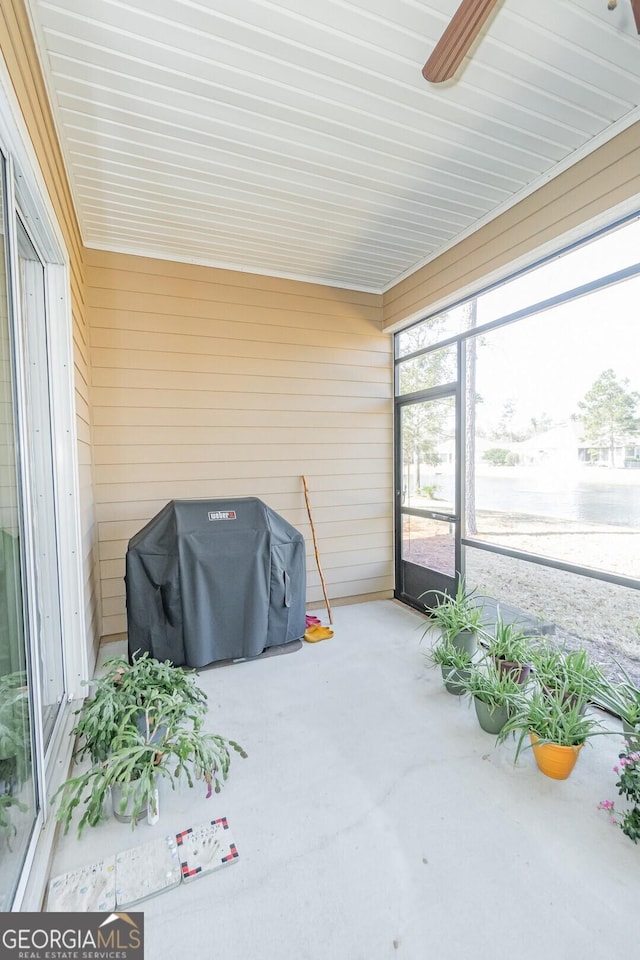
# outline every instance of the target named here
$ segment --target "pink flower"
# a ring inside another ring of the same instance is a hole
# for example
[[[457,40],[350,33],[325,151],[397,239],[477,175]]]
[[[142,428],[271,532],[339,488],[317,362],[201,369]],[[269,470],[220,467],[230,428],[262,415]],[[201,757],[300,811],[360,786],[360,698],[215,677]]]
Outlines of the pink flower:
[[[613,772],[617,774],[619,771],[619,769],[617,765],[616,764],[613,768]]]

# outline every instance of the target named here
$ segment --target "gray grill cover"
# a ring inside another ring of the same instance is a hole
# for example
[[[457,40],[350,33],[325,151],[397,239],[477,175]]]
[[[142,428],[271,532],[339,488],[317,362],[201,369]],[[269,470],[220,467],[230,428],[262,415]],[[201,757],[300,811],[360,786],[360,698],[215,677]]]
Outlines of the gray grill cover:
[[[221,660],[258,656],[267,648],[302,638],[305,631],[305,605],[306,577],[304,539],[300,533],[258,498],[234,498],[211,500],[172,500],[129,542],[126,558],[126,600],[128,620],[129,655],[144,651],[161,660],[169,659],[176,665],[199,667]]]

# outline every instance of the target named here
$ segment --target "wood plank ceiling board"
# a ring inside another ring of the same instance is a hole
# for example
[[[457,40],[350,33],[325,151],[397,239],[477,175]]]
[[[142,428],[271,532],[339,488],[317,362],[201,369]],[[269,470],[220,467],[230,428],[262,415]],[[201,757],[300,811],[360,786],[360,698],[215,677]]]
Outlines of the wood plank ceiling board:
[[[606,0],[501,0],[454,79],[435,86],[424,81],[420,70],[457,7],[453,0],[177,0],[27,0],[85,246],[380,292],[463,238],[640,118],[640,44],[629,0],[608,12]]]

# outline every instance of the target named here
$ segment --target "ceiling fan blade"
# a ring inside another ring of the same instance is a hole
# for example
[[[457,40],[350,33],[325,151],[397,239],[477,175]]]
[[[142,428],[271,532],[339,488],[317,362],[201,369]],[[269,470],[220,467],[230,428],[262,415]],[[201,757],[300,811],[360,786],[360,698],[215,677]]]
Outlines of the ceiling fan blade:
[[[438,83],[450,79],[455,73],[462,60],[476,38],[498,0],[462,0],[459,6],[422,70],[423,77],[429,82]],[[634,1],[640,6],[640,0]]]
[[[640,35],[640,0],[631,0],[631,5],[634,17],[637,30]]]

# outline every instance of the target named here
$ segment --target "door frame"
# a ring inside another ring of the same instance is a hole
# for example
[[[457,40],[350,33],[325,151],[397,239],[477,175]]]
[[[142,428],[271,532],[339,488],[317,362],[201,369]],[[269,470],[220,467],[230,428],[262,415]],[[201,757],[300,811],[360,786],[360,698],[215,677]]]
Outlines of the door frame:
[[[454,593],[463,574],[462,566],[463,560],[461,518],[463,514],[463,431],[461,385],[462,345],[458,342],[457,365],[457,380],[404,395],[397,395],[397,376],[394,403],[394,507],[395,578],[394,597],[421,611],[435,604],[419,600],[419,596],[435,591]],[[417,403],[444,398],[453,396],[455,403],[455,447],[454,510],[452,514],[417,508],[405,508],[402,503],[402,409]],[[454,523],[454,558],[455,576],[451,578],[442,573],[402,559],[402,519],[404,515],[412,515]]]

